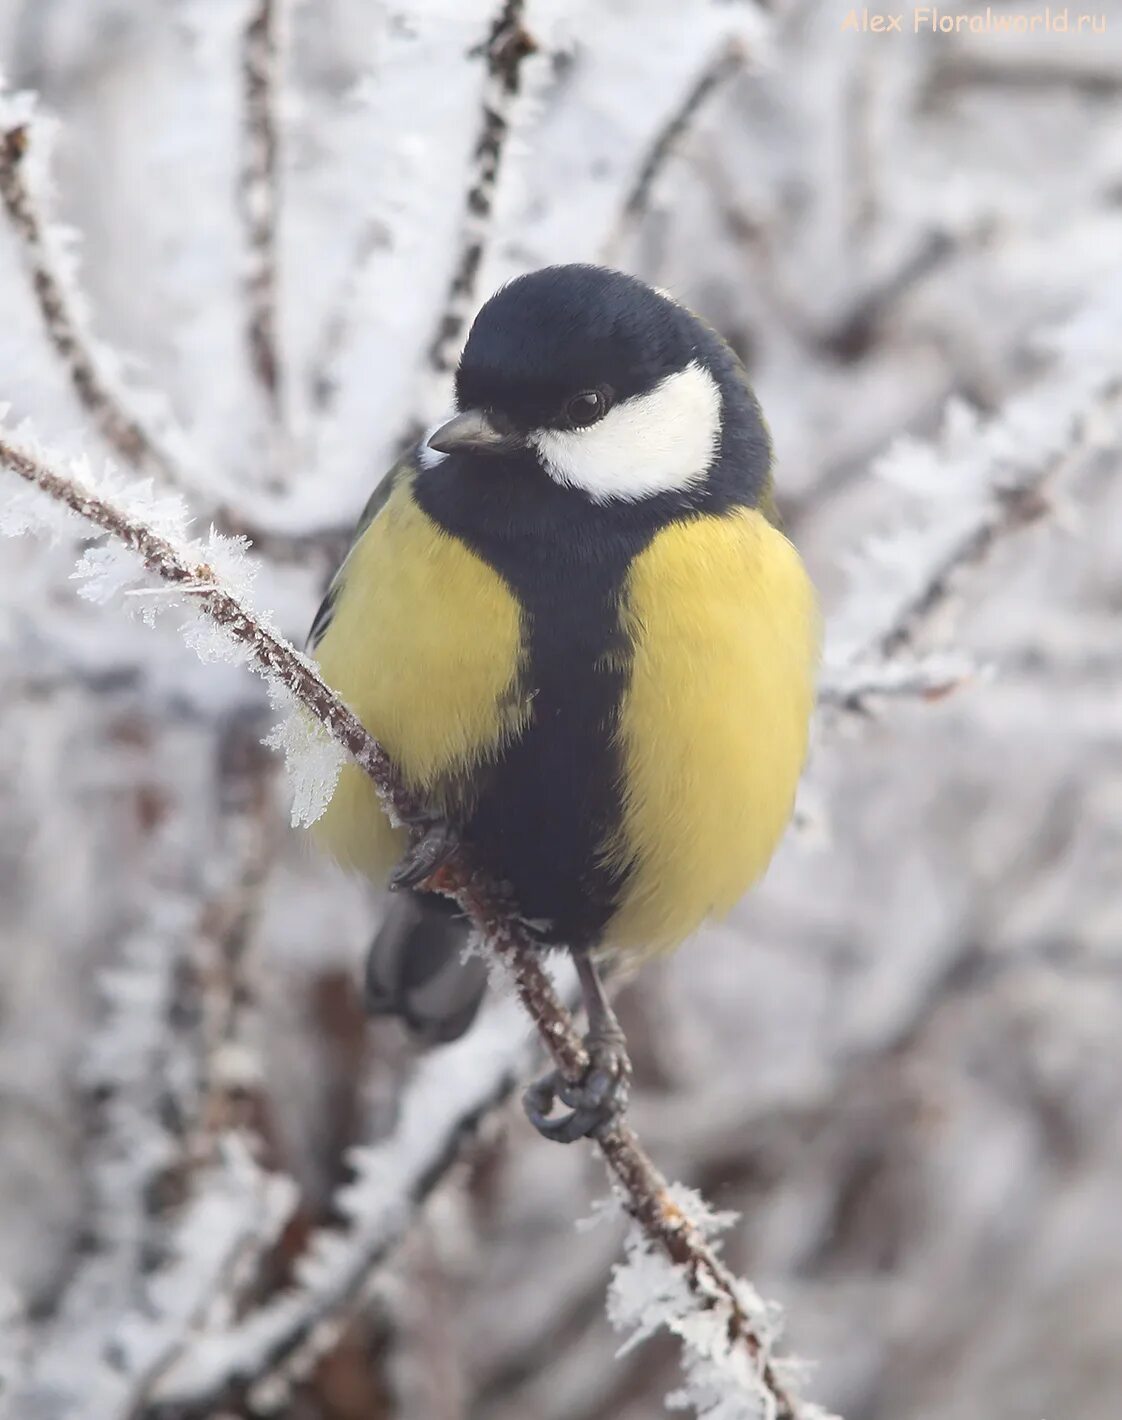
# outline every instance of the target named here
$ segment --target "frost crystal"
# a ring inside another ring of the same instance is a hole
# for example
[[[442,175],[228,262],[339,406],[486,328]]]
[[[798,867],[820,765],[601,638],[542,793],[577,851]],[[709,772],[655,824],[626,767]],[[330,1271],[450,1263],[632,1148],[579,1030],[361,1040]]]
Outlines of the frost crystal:
[[[99,605],[108,603],[127,591],[140,591],[136,584],[144,575],[143,561],[131,550],[114,542],[86,548],[70,578],[79,583],[77,594],[84,599]]]
[[[682,1372],[686,1383],[666,1398],[669,1409],[692,1409],[701,1420],[772,1420],[776,1400],[759,1374],[780,1331],[778,1309],[765,1303],[751,1287],[742,1282],[737,1285],[737,1299],[765,1344],[759,1357],[753,1358],[743,1344],[729,1339],[730,1306],[714,1297],[710,1305],[699,1307],[698,1282],[691,1280],[684,1268],[670,1261],[634,1223],[625,1240],[625,1260],[615,1267],[608,1292],[607,1314],[614,1328],[626,1336],[618,1354],[622,1356],[663,1328],[679,1338],[682,1348]],[[668,1189],[673,1202],[692,1226],[709,1239],[735,1222],[736,1214],[713,1212],[698,1194],[678,1184]]]
[[[270,683],[269,692],[273,709],[285,716],[262,742],[284,754],[291,795],[291,822],[294,827],[309,826],[321,817],[332,797],[341,771],[347,759],[346,753],[320,722],[313,717],[282,688]]]

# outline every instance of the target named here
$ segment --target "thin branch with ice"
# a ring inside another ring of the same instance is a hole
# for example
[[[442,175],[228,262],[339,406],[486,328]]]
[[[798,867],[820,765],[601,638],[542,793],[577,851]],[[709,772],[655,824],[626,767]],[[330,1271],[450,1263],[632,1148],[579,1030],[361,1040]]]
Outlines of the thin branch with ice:
[[[340,369],[354,334],[355,312],[360,306],[362,284],[368,267],[376,254],[388,245],[389,237],[385,222],[376,217],[367,221],[356,238],[344,278],[337,294],[330,306],[313,356],[310,360],[307,379],[311,404],[318,418],[325,419],[332,413],[341,387]]]
[[[225,586],[212,562],[236,563],[230,543],[186,543],[174,515],[159,508],[160,527],[150,526],[130,500],[100,487],[84,464],[59,473],[34,451],[0,437],[0,461],[33,488],[102,529],[136,555],[220,634],[217,643],[188,628],[188,639],[201,654],[241,657],[329,732],[335,750],[346,750],[367,773],[392,817],[419,824],[423,808],[409,792],[383,749],[321,678],[314,664],[286,643],[270,625],[247,605],[248,583],[236,590]],[[754,1292],[723,1265],[700,1218],[684,1207],[642,1149],[633,1131],[622,1121],[600,1135],[598,1145],[623,1204],[643,1238],[643,1248],[672,1269],[675,1296],[689,1311],[672,1324],[685,1349],[687,1373],[696,1379],[716,1364],[727,1387],[738,1387],[745,1406],[763,1403],[776,1420],[798,1420],[816,1413],[800,1401],[790,1381],[772,1355],[774,1328],[770,1315],[758,1307]],[[512,977],[517,995],[562,1076],[576,1082],[586,1074],[590,1062],[571,1016],[559,999],[532,940],[499,887],[458,858],[435,874],[433,885],[455,898],[473,923],[491,954],[502,962]],[[302,786],[299,814],[313,819],[327,802],[340,766],[339,754],[324,755],[319,743],[310,784]],[[86,569],[104,580],[97,595],[123,590],[137,572],[101,561]],[[8,530],[25,531],[34,525],[36,509],[20,502]],[[307,754],[307,728],[299,731]]]
[[[27,1373],[15,1388],[15,1401],[33,1412],[44,1395],[52,1393],[59,1415],[77,1416],[90,1410],[108,1418],[124,1415],[135,1397],[136,1376],[128,1363],[111,1369],[103,1364],[109,1329],[132,1304],[132,1291],[161,1230],[156,1200],[170,1195],[165,1182],[182,1164],[182,1140],[171,1123],[183,1117],[185,1096],[197,1085],[194,1013],[184,991],[187,910],[184,902],[164,897],[151,921],[124,943],[118,963],[101,977],[102,1019],[84,1054],[79,1071],[90,1135],[85,1231],[92,1245],[74,1270],[57,1313],[47,1328],[35,1330]]]
[[[204,1317],[227,1313],[248,1272],[273,1244],[296,1199],[289,1179],[263,1171],[253,1157],[245,1131],[224,1128],[201,1147],[190,1126],[200,1104],[198,979],[191,960],[198,912],[185,894],[164,895],[145,926],[126,942],[121,961],[104,977],[105,1019],[85,1056],[81,1074],[91,1104],[90,1189],[85,1229],[88,1240],[57,1311],[30,1329],[25,1363],[12,1382],[11,1416],[48,1413],[60,1420],[133,1420],[146,1398],[150,1379],[174,1359]]]
[[[526,0],[505,0],[481,49],[486,63],[481,125],[473,156],[473,174],[467,191],[459,251],[446,297],[428,353],[429,370],[438,377],[448,374],[455,366],[467,321],[473,313],[479,275],[490,232],[496,189],[511,130],[512,113],[520,91],[524,62],[537,51],[537,43],[525,27]]]
[[[217,870],[227,879],[211,896],[201,915],[199,935],[203,1056],[200,1134],[217,1138],[230,1129],[244,1130],[253,1141],[258,1161],[274,1167],[278,1150],[260,1048],[258,995],[253,949],[266,886],[278,846],[271,789],[275,762],[262,745],[258,713],[231,717],[222,727],[217,748],[218,810],[223,841]]]
[[[254,570],[235,555],[245,547],[214,532],[206,545],[186,539],[186,511],[181,507],[155,503],[143,511],[156,513],[154,521],[146,521],[134,491],[132,501],[115,497],[111,485],[94,480],[87,463],[75,463],[66,474],[58,472],[27,447],[0,436],[0,461],[27,483],[71,513],[92,523],[137,556],[145,568],[175,590],[220,634],[218,643],[200,638],[195,627],[188,639],[204,657],[241,655],[283,695],[288,694],[303,704],[370,776],[389,807],[406,815],[413,807],[385,753],[353,714],[323,681],[313,663],[285,641],[262,614],[251,611],[243,599]],[[246,580],[240,594],[222,581],[211,561],[226,558]],[[18,503],[8,525],[18,532],[38,526],[38,509]],[[135,574],[126,567],[115,568],[106,563],[102,569],[125,590]],[[87,556],[83,576],[100,570]],[[115,589],[112,580],[98,594]],[[336,772],[342,756],[332,756]]]
[[[603,259],[607,264],[614,264],[626,239],[648,210],[661,174],[680,148],[682,140],[710,99],[744,69],[748,56],[744,40],[737,36],[724,41],[701,68],[680,101],[654,135],[638,168],[611,233],[604,242]]]
[[[21,246],[47,336],[62,362],[77,396],[107,444],[141,475],[158,477],[168,485],[189,492],[195,484],[179,456],[129,408],[129,400],[116,375],[114,357],[91,336],[81,295],[75,289],[60,234],[44,216],[44,202],[29,171],[36,156],[32,141],[36,128],[29,116],[5,126],[0,136],[0,195]],[[37,159],[40,171],[45,173],[46,153]]]
[[[467,1037],[423,1059],[403,1092],[392,1132],[376,1145],[351,1151],[352,1181],[334,1199],[344,1221],[344,1229],[325,1229],[315,1236],[297,1268],[297,1286],[227,1325],[206,1326],[161,1377],[151,1393],[154,1404],[181,1420],[202,1420],[223,1405],[229,1406],[266,1380],[274,1388],[300,1378],[331,1345],[344,1318],[362,1301],[373,1273],[401,1240],[415,1213],[458,1156],[462,1144],[493,1109],[508,1096],[529,1067],[532,1054],[522,1014],[511,1000],[496,1000]]]
[[[962,572],[983,562],[1002,538],[1049,512],[1048,486],[1081,461],[1102,435],[1117,440],[1116,422],[1122,401],[1122,350],[1116,336],[1122,320],[1122,283],[1115,283],[1088,310],[1054,335],[1052,367],[1036,385],[1010,400],[996,416],[986,419],[961,402],[949,405],[940,437],[929,444],[907,441],[894,446],[877,467],[879,475],[904,489],[915,505],[905,525],[869,540],[852,559],[850,595],[831,621],[819,698],[823,704],[860,712],[872,696],[916,693],[931,698],[948,692],[969,675],[970,667],[960,656],[917,658],[913,650],[925,627],[952,596]]]
[[[209,489],[163,399],[146,393],[147,412],[143,415],[134,407],[135,398],[118,377],[116,355],[93,335],[60,232],[48,221],[45,187],[47,152],[36,153],[36,141],[45,136],[29,105],[21,105],[18,121],[9,121],[0,133],[0,196],[20,243],[46,335],[67,373],[75,393],[104,440],[132,469],[194,499]],[[208,514],[221,532],[249,538],[262,553],[277,560],[301,560],[311,555],[336,557],[339,537],[331,532],[310,537],[285,535],[254,525],[226,503],[218,503]]]
[[[281,58],[281,0],[253,0],[243,35],[241,66],[243,93],[243,157],[239,193],[246,242],[245,293],[247,308],[247,336],[251,367],[276,424],[282,424],[283,376],[278,348],[278,200],[279,178],[278,99]]]

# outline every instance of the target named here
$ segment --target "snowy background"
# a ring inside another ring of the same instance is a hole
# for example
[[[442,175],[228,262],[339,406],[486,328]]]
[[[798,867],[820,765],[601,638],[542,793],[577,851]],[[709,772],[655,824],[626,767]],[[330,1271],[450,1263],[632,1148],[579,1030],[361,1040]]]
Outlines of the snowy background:
[[[245,287],[262,255],[247,242],[244,116],[243,35],[261,0],[0,0],[0,65],[60,125],[45,188],[47,132],[36,118],[24,167],[46,218],[78,229],[87,347],[169,455],[196,514],[267,534],[257,597],[301,640],[335,550],[404,432],[443,406],[445,353],[434,349],[452,278],[477,240],[484,254],[467,306],[512,273],[553,260],[610,259],[675,292],[718,326],[745,359],[775,437],[781,508],[821,587],[828,623],[827,692],[797,822],[764,884],[725,922],[626,986],[618,1002],[636,1061],[635,1128],[666,1171],[741,1216],[726,1234],[726,1257],[785,1311],[789,1349],[815,1363],[804,1389],[851,1420],[1114,1420],[1122,1387],[1122,899],[1122,426],[1122,14],[1089,0],[1102,32],[1012,34],[854,34],[842,0],[571,0],[527,5],[525,58],[490,221],[464,218],[484,100],[496,101],[485,47],[498,7],[475,0],[277,5],[286,51],[277,94],[277,391],[255,374]],[[15,1420],[284,1416],[297,1420],[646,1420],[678,1384],[676,1346],[659,1338],[619,1358],[603,1300],[622,1225],[573,1231],[607,1189],[593,1152],[544,1144],[502,1096],[534,1067],[506,1002],[457,1050],[417,1061],[392,1029],[366,1030],[355,983],[378,906],[288,828],[288,789],[262,739],[274,718],[261,685],[233,666],[199,664],[166,617],[154,629],[73,594],[73,537],[0,543],[0,1373]],[[61,454],[113,455],[44,326],[17,222],[0,220],[0,401]],[[7,99],[3,131],[24,122],[25,101]],[[64,273],[71,241],[51,234]],[[996,14],[1044,13],[1022,0]]]

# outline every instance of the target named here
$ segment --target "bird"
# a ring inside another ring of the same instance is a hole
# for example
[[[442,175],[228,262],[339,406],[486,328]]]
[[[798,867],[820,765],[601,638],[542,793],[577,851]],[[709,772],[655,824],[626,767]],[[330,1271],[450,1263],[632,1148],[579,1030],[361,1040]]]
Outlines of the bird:
[[[425,806],[426,831],[417,847],[385,818],[373,787],[356,765],[345,766],[315,835],[337,860],[397,889],[368,955],[367,1009],[399,1016],[428,1044],[454,1039],[469,1028],[485,986],[484,964],[464,952],[470,929],[454,903],[424,888],[433,868],[455,851],[506,889],[536,948],[568,950],[575,962],[588,1018],[589,1073],[575,1084],[549,1074],[523,1096],[532,1123],[545,1136],[565,1143],[608,1127],[625,1107],[630,1072],[623,1035],[603,987],[604,964],[639,962],[680,945],[710,917],[725,915],[765,870],[789,821],[807,749],[819,647],[818,605],[810,577],[775,513],[770,434],[741,362],[718,333],[681,303],[627,272],[568,263],[531,271],[498,288],[474,317],[455,373],[455,412],[408,450],[376,488],[312,626],[308,647],[322,674],[390,754],[409,792]]]

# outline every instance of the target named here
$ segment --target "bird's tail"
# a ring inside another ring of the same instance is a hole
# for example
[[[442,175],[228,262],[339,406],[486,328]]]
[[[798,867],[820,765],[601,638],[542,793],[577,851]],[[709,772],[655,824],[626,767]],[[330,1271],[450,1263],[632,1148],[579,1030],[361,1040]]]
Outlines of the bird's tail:
[[[413,1035],[426,1044],[448,1043],[462,1036],[473,1022],[486,988],[486,966],[478,957],[463,958],[468,939],[469,926],[452,901],[438,896],[403,891],[391,897],[386,914],[370,948],[366,971],[366,1003],[369,1014],[399,1016]]]

